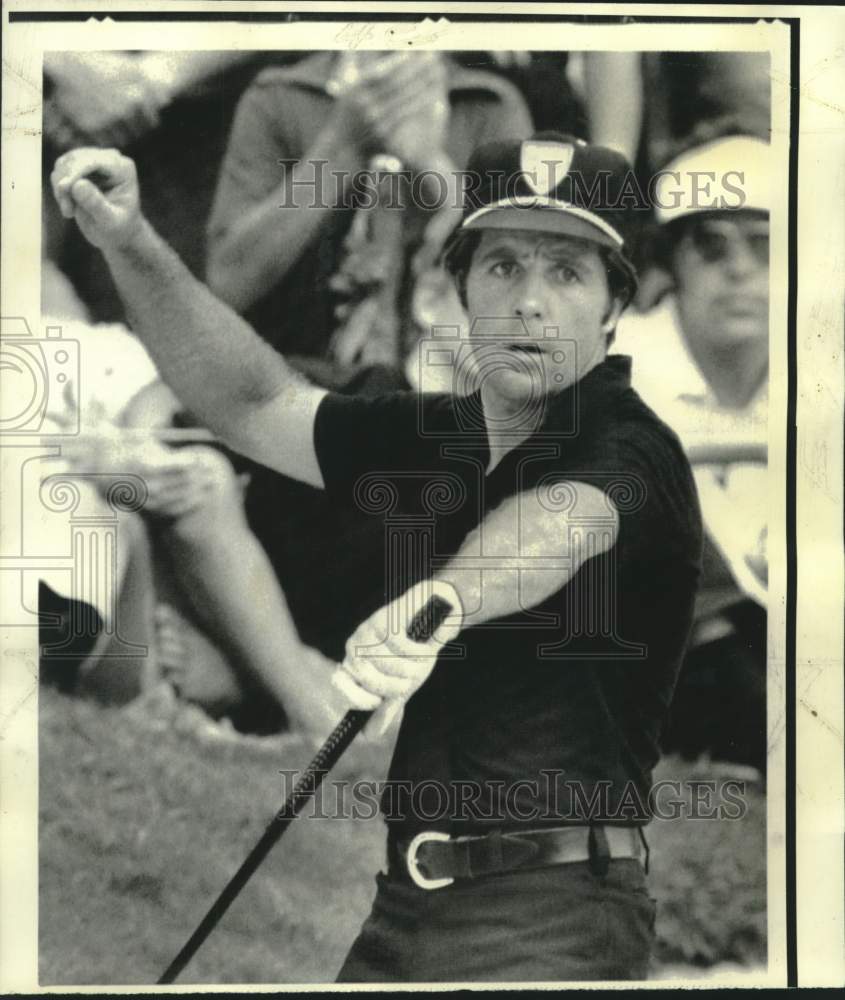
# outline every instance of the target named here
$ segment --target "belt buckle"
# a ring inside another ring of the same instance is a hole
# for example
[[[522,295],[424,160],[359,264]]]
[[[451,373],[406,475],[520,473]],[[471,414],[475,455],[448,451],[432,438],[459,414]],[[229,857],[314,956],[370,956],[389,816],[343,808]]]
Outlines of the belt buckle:
[[[408,845],[405,856],[405,861],[408,872],[413,882],[419,887],[426,890],[438,889],[454,883],[454,878],[450,877],[431,879],[423,875],[419,868],[417,860],[417,854],[421,845],[430,841],[448,842],[451,838],[449,834],[437,831],[422,831],[415,836]]]

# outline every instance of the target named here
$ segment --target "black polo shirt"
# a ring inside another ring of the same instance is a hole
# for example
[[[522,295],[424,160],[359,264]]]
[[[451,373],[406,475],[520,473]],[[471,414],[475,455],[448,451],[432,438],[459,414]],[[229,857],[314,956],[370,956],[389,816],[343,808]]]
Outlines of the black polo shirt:
[[[578,481],[601,488],[620,514],[617,543],[605,554],[588,558],[569,583],[537,607],[466,629],[441,653],[433,672],[407,704],[380,806],[394,833],[405,836],[424,826],[459,834],[490,827],[539,826],[592,821],[632,823],[647,821],[651,770],[659,756],[659,742],[691,622],[701,553],[701,516],[689,466],[676,435],[651,412],[630,386],[630,358],[612,355],[573,387],[542,401],[534,432],[486,475],[489,451],[480,398],[404,393],[373,399],[328,395],[320,405],[315,424],[315,447],[328,491],[385,520],[384,563],[364,604],[371,610],[450,560],[471,530],[507,496],[545,486]],[[561,531],[577,516],[572,493],[562,484],[544,495],[561,508]]]

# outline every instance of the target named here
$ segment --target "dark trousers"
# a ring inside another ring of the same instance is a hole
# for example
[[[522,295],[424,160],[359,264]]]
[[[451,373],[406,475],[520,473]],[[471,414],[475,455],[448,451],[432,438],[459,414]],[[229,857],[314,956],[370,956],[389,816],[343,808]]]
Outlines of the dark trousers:
[[[441,889],[427,891],[398,878],[379,873],[374,905],[339,974],[337,982],[398,983],[431,982],[645,980],[654,933],[655,902],[648,894],[642,866],[633,859],[611,860],[607,876],[594,876],[587,861],[462,881]]]

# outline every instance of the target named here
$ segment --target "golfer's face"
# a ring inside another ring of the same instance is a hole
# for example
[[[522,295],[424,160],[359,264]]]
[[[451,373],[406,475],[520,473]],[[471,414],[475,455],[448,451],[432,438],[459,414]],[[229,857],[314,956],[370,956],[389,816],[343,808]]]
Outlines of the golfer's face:
[[[514,403],[560,391],[575,383],[606,356],[606,331],[615,323],[617,306],[611,302],[605,266],[596,245],[583,240],[526,231],[483,231],[480,244],[473,256],[466,287],[473,360],[485,388]]]

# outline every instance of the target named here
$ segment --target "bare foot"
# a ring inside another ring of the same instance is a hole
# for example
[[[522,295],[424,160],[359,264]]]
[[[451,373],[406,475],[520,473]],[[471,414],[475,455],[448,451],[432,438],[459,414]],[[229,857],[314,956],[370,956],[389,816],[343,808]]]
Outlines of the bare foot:
[[[242,692],[235,675],[216,646],[171,605],[159,604],[155,612],[156,641],[159,666],[162,677],[169,682],[181,698],[201,707],[210,715],[218,719],[241,702]]]

